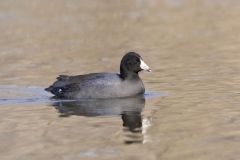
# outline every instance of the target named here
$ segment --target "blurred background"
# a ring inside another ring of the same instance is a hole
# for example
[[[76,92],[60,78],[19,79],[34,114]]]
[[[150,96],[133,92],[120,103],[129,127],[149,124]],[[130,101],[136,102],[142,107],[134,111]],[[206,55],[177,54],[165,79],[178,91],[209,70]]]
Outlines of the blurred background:
[[[97,1],[72,0],[68,1],[62,0],[44,1],[46,0],[36,1],[19,1],[9,0],[0,2],[0,28],[2,32],[0,37],[1,59],[1,64],[0,82],[6,84],[13,84],[36,85],[47,86],[59,74],[81,74],[90,72],[105,71],[118,71],[120,58],[128,51],[135,51],[140,53],[143,57],[155,71],[165,69],[166,65],[172,65],[172,69],[179,68],[182,64],[190,70],[193,64],[200,63],[204,66],[209,62],[212,66],[208,69],[220,71],[214,65],[216,60],[221,61],[227,61],[228,65],[234,65],[231,61],[239,61],[239,55],[237,49],[240,39],[238,30],[240,26],[238,19],[240,15],[239,9],[240,3],[236,0],[231,0],[227,1],[221,0],[159,0],[161,1],[153,0],[116,1],[106,0]],[[230,66],[223,67],[229,68]]]
[[[128,51],[137,51],[152,69],[152,73],[141,73],[147,91],[167,94],[167,96],[147,99],[144,110],[137,112],[138,121],[143,122],[141,143],[130,145],[125,145],[122,121],[126,117],[107,116],[91,118],[82,116],[71,116],[67,118],[59,118],[57,110],[43,103],[28,105],[24,103],[16,105],[5,103],[0,108],[0,140],[3,144],[0,148],[0,155],[1,159],[74,159],[169,159],[182,159],[186,160],[197,159],[209,160],[214,159],[222,160],[231,159],[235,160],[240,159],[240,111],[239,107],[240,71],[240,1],[236,0],[112,0],[18,0],[1,0],[0,5],[0,70],[1,99],[15,96],[24,98],[25,94],[15,93],[16,90],[27,90],[30,95],[40,93],[47,96],[42,89],[52,83],[59,74],[75,75],[96,72],[118,72],[121,58]]]

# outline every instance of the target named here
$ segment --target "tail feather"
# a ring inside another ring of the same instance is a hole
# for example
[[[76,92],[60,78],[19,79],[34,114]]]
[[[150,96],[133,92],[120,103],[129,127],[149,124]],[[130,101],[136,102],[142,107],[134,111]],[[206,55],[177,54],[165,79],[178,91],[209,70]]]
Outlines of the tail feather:
[[[74,88],[74,85],[69,85],[71,86],[66,85],[65,81],[69,79],[70,76],[64,75],[60,75],[56,78],[57,80],[57,81],[53,83],[53,84],[46,88],[45,87],[45,91],[47,91],[57,96],[58,97],[64,97],[65,92],[68,92],[75,89],[71,89]]]
[[[64,95],[64,93],[62,87],[55,87],[51,86],[45,89],[45,90],[57,96],[58,97],[63,97]]]
[[[43,89],[46,91],[51,92],[53,88],[53,86],[48,86],[50,87]]]
[[[62,81],[60,80],[65,80],[69,79],[69,76],[65,75],[60,75],[55,79]]]

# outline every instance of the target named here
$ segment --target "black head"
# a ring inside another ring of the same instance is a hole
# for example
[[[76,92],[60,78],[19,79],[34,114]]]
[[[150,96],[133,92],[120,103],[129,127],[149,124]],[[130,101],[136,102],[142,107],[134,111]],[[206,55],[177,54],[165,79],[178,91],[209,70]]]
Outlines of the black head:
[[[125,54],[122,59],[121,61],[120,68],[120,73],[121,77],[125,78],[128,77],[138,76],[138,72],[145,70],[150,72],[151,70],[142,59],[142,58],[138,53],[132,52],[128,52],[130,53]]]

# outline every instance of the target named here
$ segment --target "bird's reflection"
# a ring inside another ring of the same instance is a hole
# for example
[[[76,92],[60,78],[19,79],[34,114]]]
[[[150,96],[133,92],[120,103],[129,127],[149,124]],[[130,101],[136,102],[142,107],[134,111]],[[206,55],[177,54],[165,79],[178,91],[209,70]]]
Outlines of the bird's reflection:
[[[60,114],[59,116],[62,117],[68,117],[72,115],[93,117],[98,116],[117,115],[121,115],[123,123],[123,127],[125,135],[125,140],[124,140],[126,144],[138,143],[142,143],[143,141],[142,128],[142,117],[141,113],[145,105],[145,100],[144,96],[137,96],[135,97],[126,98],[110,99],[97,99],[99,100],[90,99],[75,101],[58,101],[53,104]]]

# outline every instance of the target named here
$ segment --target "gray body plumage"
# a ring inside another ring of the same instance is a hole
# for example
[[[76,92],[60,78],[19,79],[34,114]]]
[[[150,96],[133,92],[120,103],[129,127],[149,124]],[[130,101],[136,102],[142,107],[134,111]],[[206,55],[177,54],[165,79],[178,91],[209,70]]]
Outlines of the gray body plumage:
[[[58,97],[67,98],[102,98],[123,97],[127,97],[136,95],[141,94],[143,94],[145,90],[142,81],[138,76],[136,77],[125,79],[120,77],[120,75],[115,73],[93,73],[91,74],[74,76],[70,76],[60,75],[57,79],[57,80],[54,84],[47,88],[45,89],[48,91],[52,93]]]

